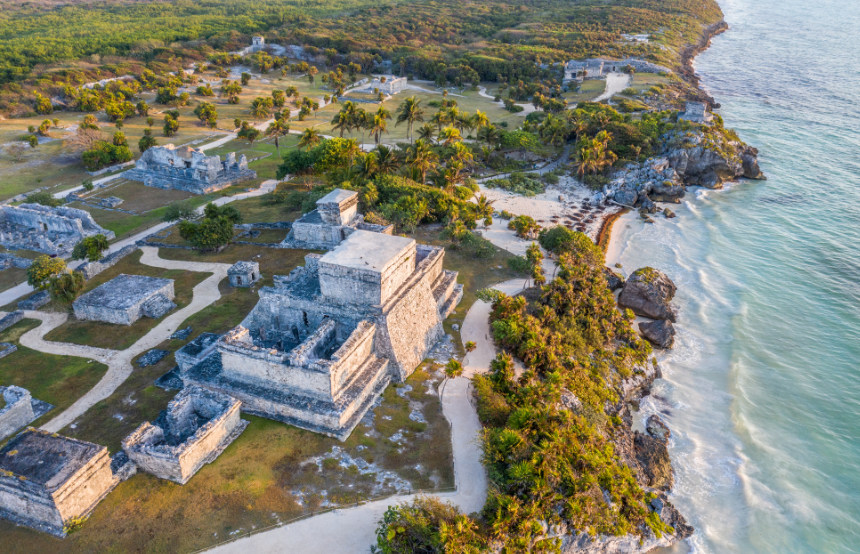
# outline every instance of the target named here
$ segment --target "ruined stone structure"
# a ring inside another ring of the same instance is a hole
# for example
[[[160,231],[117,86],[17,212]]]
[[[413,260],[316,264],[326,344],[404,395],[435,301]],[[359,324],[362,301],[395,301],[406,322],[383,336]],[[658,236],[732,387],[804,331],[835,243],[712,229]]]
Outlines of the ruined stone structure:
[[[248,261],[238,261],[228,269],[228,278],[231,286],[238,287],[249,287],[258,281],[261,277],[259,263]]]
[[[391,235],[394,227],[365,223],[362,215],[358,213],[358,193],[354,191],[335,189],[316,202],[316,209],[304,215],[294,222],[289,233],[280,246],[287,248],[318,249],[328,250],[335,247],[355,230],[364,230]]]
[[[20,310],[16,310],[16,311],[8,313],[0,317],[0,332],[4,331],[9,328],[21,321],[24,317],[24,313]]]
[[[0,342],[0,358],[3,358],[17,351],[17,347],[15,344],[7,342]]]
[[[627,70],[628,66],[633,68],[636,73],[670,73],[671,69],[637,58],[629,58],[622,60],[615,60],[599,58],[581,60],[570,60],[565,66],[565,72],[564,81],[605,78],[607,73],[616,72],[623,72]]]
[[[51,533],[61,537],[65,535],[64,526],[71,521],[88,515],[103,498],[118,484],[119,478],[111,471],[111,461],[106,447],[37,430],[30,429],[11,439],[0,451],[0,516],[13,522]]]
[[[257,51],[262,50],[265,46],[265,38],[262,36],[252,36],[252,42],[251,47],[252,51]]]
[[[370,81],[366,88],[371,92],[375,92],[377,89],[384,94],[389,95],[393,95],[403,91],[407,83],[407,78],[403,77],[397,77],[393,75],[384,75],[386,76],[379,76]],[[384,82],[382,81],[382,77],[386,78]]]
[[[134,275],[121,274],[78,298],[73,304],[75,316],[79,319],[108,322],[117,324],[130,325],[143,316],[159,319],[177,306],[172,302],[174,298],[174,280]]]
[[[191,368],[183,356],[177,355],[183,382],[198,384],[241,399],[243,411],[281,421],[344,440],[391,380],[402,381],[420,364],[433,344],[443,335],[442,320],[452,312],[462,295],[462,286],[456,284],[457,273],[443,270],[444,248],[416,244],[413,239],[357,230],[326,255],[308,254],[305,266],[294,270],[289,276],[275,276],[275,286],[260,289],[260,301],[242,323],[217,341],[211,353]]]
[[[710,119],[710,114],[707,113],[705,104],[701,102],[686,102],[685,111],[680,112],[678,116],[679,120],[685,120],[700,124],[704,123]]]
[[[125,247],[106,256],[99,260],[87,262],[79,266],[78,270],[83,274],[85,279],[88,280],[105,270],[113,266],[127,256],[137,251],[138,247],[136,244],[125,246]]]
[[[73,248],[81,239],[98,234],[104,234],[109,240],[115,237],[114,233],[99,226],[87,211],[65,207],[49,207],[38,204],[22,204],[18,206],[0,206],[0,244],[10,249],[24,249],[37,251],[50,255],[64,256],[70,254]]]
[[[53,406],[45,402],[33,399],[29,391],[23,388],[15,386],[0,387],[0,393],[6,405],[0,408],[0,440],[4,439],[35,420],[51,410]]]
[[[131,460],[141,470],[161,478],[184,484],[204,465],[215,460],[223,451],[244,430],[248,422],[239,418],[241,402],[229,396],[192,385],[179,392],[154,424],[144,423],[123,441],[123,449]]]
[[[147,150],[136,163],[134,168],[123,175],[128,179],[140,181],[149,186],[165,189],[175,189],[197,194],[205,194],[222,189],[241,181],[255,178],[257,173],[249,169],[246,157],[242,155],[237,161],[235,153],[228,154],[222,163],[220,156],[207,156],[203,151],[187,146],[177,147],[169,145],[153,147]]]

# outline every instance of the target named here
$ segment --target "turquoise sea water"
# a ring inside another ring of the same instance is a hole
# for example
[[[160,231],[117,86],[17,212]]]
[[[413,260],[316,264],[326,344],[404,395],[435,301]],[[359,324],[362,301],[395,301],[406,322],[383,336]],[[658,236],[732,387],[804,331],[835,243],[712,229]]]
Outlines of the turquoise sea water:
[[[767,182],[741,182],[721,191],[691,191],[677,211],[678,218],[646,226],[633,217],[622,218],[614,229],[625,271],[649,264],[662,269],[679,285],[677,348],[663,359],[664,377],[643,407],[643,414],[663,412],[674,434],[670,449],[677,473],[672,499],[698,529],[690,542],[695,552],[860,552],[860,2],[852,0],[720,0],[731,30],[715,39],[711,48],[696,60],[702,83],[722,105],[722,117],[748,142],[758,147]]]

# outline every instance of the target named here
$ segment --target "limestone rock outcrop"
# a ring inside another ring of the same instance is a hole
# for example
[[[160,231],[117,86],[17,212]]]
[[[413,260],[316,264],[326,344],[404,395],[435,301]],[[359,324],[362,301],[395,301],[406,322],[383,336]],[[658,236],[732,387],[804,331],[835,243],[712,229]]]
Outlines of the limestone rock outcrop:
[[[674,327],[669,320],[655,320],[655,321],[639,323],[638,327],[643,337],[656,346],[666,349],[672,348],[674,343],[675,331]]]
[[[647,486],[662,490],[670,490],[674,483],[673,472],[666,443],[647,434],[636,431],[634,435],[634,450]]]
[[[677,311],[670,303],[676,291],[676,286],[665,274],[653,268],[645,267],[637,270],[626,281],[619,297],[619,305],[624,308],[630,308],[635,314],[653,319],[676,321],[677,317]]]

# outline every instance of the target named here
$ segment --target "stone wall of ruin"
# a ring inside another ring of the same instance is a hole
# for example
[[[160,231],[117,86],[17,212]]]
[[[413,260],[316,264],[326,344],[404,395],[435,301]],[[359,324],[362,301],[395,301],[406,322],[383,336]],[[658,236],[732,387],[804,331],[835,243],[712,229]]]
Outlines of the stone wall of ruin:
[[[32,408],[32,398],[30,393],[25,389],[15,386],[1,387],[0,393],[3,397],[6,404],[0,411],[0,440],[4,439],[30,423],[36,418]]]
[[[232,397],[226,406],[218,394],[196,387],[191,393],[175,398],[168,408],[168,420],[171,427],[184,425],[183,418],[189,418],[194,411],[212,418],[201,426],[181,444],[174,446],[162,444],[166,430],[147,422],[143,424],[123,441],[123,448],[138,469],[161,478],[184,484],[204,465],[214,460],[246,425],[240,418],[241,403]]]

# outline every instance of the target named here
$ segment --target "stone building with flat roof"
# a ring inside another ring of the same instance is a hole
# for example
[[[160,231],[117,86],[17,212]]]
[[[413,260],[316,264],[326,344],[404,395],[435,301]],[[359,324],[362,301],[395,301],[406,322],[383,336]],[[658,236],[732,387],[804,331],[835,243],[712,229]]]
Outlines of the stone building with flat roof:
[[[462,295],[462,286],[456,283],[457,273],[443,270],[444,248],[417,244],[413,239],[356,229],[333,250],[323,255],[308,254],[305,266],[296,269],[287,276],[275,276],[275,286],[261,288],[259,302],[241,324],[219,339],[210,355],[192,367],[180,367],[182,381],[226,393],[242,401],[244,411],[345,440],[390,381],[402,381],[412,373],[443,334],[442,321],[454,310]]]
[[[259,263],[250,261],[238,261],[229,268],[227,273],[230,284],[234,287],[249,287],[261,279]]]
[[[0,451],[0,516],[17,524],[24,525],[62,537],[66,534],[65,526],[76,519],[87,516],[96,506],[121,480],[111,470],[111,460],[106,447],[34,429],[29,429],[10,440]]]
[[[126,325],[130,325],[144,316],[158,319],[176,307],[174,303],[174,280],[136,275],[121,274],[78,298],[73,304],[75,316],[79,319],[105,322]]]
[[[364,230],[391,235],[394,227],[390,225],[384,226],[365,222],[362,215],[358,213],[358,192],[341,189],[335,189],[316,202],[316,209],[304,215],[292,224],[291,229],[281,246],[285,248],[320,249],[325,250],[333,248],[356,230]]]
[[[13,385],[11,386],[0,386],[0,395],[3,401],[0,405],[0,441],[6,438],[51,410],[53,406],[45,402],[32,398],[31,393],[26,389]],[[7,343],[0,343],[0,351],[2,351],[2,345]]]

